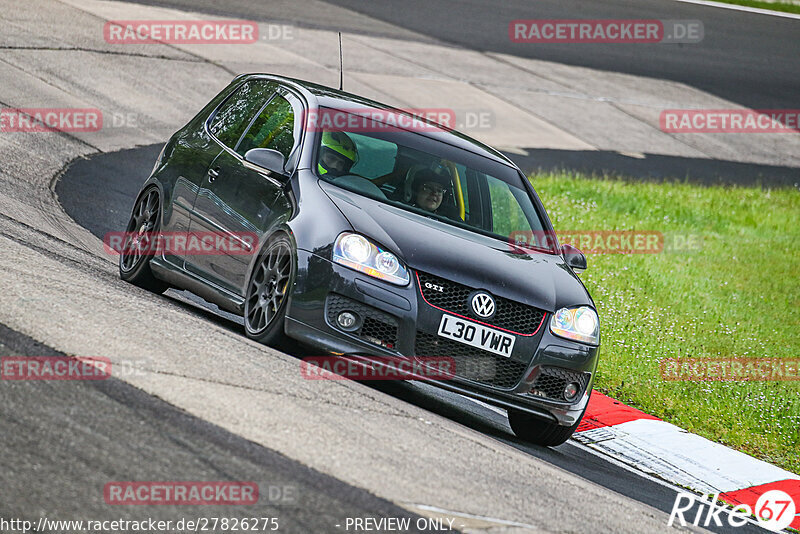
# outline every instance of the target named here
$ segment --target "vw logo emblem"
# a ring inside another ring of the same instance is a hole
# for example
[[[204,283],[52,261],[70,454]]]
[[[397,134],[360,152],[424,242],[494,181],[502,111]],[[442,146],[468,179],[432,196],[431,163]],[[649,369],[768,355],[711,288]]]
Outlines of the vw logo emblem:
[[[472,309],[476,315],[485,318],[491,317],[495,312],[495,302],[492,296],[484,292],[480,292],[473,295],[471,302]]]

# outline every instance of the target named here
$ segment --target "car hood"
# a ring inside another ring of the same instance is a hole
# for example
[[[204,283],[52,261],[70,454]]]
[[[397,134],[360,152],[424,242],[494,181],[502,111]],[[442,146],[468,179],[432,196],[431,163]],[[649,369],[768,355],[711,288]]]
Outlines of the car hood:
[[[348,220],[355,230],[395,253],[412,269],[422,271],[472,287],[484,289],[495,295],[515,300],[551,312],[563,306],[589,305],[594,308],[593,302],[579,279],[565,263],[561,256],[542,253],[523,254],[507,243],[443,223],[348,191],[320,180],[320,185]]]

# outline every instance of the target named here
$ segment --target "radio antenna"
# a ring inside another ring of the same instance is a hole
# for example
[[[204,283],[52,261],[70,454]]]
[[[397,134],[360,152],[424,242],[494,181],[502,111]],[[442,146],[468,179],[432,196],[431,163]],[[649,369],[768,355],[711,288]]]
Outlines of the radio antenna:
[[[339,47],[340,57],[340,69],[339,90],[341,91],[343,87],[343,64],[342,43],[342,39],[341,32],[338,32]]]

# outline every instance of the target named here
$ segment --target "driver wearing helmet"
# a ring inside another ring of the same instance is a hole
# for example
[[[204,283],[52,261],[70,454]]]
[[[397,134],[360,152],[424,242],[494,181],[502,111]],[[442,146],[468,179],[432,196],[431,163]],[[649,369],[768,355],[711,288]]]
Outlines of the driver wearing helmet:
[[[358,152],[355,144],[349,136],[342,132],[336,131],[324,131],[321,137],[320,151],[318,159],[318,171],[320,175],[327,175],[331,177],[336,177],[349,174],[351,169],[358,161]]]

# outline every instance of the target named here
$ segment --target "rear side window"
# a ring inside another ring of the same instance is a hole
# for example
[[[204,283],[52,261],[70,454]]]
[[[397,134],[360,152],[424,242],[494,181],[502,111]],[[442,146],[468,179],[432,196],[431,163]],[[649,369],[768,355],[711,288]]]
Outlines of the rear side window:
[[[225,145],[233,149],[245,131],[255,115],[275,91],[277,83],[266,80],[251,80],[246,82],[230,97],[224,102],[215,115],[209,128],[211,133]]]
[[[267,148],[280,151],[287,160],[295,143],[294,134],[294,112],[290,103],[280,95],[276,96],[265,106],[239,143],[235,151],[243,157],[251,148]]]

